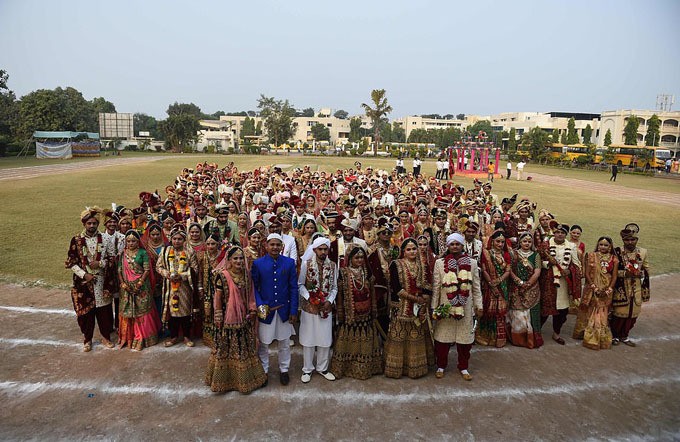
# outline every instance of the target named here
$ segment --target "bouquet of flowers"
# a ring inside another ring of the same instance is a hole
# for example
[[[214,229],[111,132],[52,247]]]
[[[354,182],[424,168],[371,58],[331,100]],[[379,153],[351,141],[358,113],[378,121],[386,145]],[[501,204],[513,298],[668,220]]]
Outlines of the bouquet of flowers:
[[[327,296],[324,292],[319,289],[309,292],[310,296],[309,300],[310,304],[314,306],[319,312],[319,315],[325,320],[328,316],[328,312],[321,310],[322,306],[327,301]]]

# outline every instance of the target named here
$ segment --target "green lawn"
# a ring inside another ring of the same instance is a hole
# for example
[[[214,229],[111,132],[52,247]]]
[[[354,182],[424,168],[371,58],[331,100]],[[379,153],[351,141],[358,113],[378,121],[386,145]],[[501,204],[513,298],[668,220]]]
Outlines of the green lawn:
[[[0,169],[19,167],[40,166],[45,165],[71,163],[74,162],[101,161],[121,157],[103,155],[99,157],[84,157],[72,158],[67,160],[59,159],[37,159],[35,155],[17,157],[15,156],[0,157]],[[141,157],[155,155],[172,155],[168,154],[149,151],[143,152],[123,151],[125,152],[121,152],[122,157]]]
[[[122,166],[7,182],[0,186],[0,236],[3,240],[0,250],[1,257],[0,274],[4,280],[30,282],[41,281],[49,285],[66,285],[70,279],[70,274],[63,266],[70,237],[82,229],[78,216],[86,205],[109,207],[112,201],[130,207],[139,203],[137,196],[140,191],[163,190],[166,185],[172,182],[181,168],[194,166],[197,162],[205,160],[223,165],[233,160],[240,169],[249,169],[265,164],[311,165],[313,169],[320,168],[328,170],[352,166],[356,158],[284,156],[255,156],[187,155],[175,156],[149,163]],[[584,229],[583,239],[590,251],[599,235],[611,235],[619,245],[618,232],[627,222],[637,222],[641,227],[640,245],[649,249],[654,274],[680,271],[680,261],[675,256],[673,247],[668,247],[668,233],[677,225],[680,209],[646,203],[635,203],[611,200],[605,195],[573,192],[569,187],[556,187],[535,182],[495,180],[493,192],[502,197],[516,193],[527,196],[556,215],[561,222],[580,224]],[[379,168],[392,169],[395,160],[363,158],[361,163]],[[423,166],[424,173],[434,173],[434,161],[426,161]],[[471,179],[455,181],[467,187],[471,186]],[[529,165],[528,173],[535,169]]]

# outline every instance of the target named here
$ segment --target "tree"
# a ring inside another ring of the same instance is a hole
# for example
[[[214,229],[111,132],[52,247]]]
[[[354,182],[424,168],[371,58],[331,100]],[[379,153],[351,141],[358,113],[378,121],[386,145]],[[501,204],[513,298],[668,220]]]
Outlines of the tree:
[[[609,130],[608,128],[604,138],[604,146],[610,146],[612,143],[612,136],[610,128]]]
[[[98,97],[91,100],[91,103],[93,107],[93,110],[97,116],[101,113],[115,113],[116,111],[115,105],[102,97]]]
[[[341,109],[339,110],[338,110],[332,115],[336,118],[341,119],[347,119],[349,115],[350,114],[346,111]]]
[[[379,132],[379,127],[381,119],[393,110],[387,101],[385,89],[377,89],[371,91],[371,98],[373,107],[365,103],[362,103],[362,107],[365,111],[367,117],[370,118],[373,124],[374,134],[374,156],[377,156],[377,151],[380,133]]]
[[[98,132],[98,115],[95,111],[92,103],[86,100],[79,91],[71,87],[63,89],[59,87],[53,90],[41,89],[29,93],[20,100],[18,108],[18,116],[17,135],[23,139],[29,139],[35,130],[59,131],[81,131]]]
[[[361,118],[355,117],[350,120],[350,126],[349,141],[353,143],[359,142],[361,138],[361,133],[360,131],[362,123]]]
[[[393,122],[392,127],[392,139],[394,142],[403,143],[406,141],[405,131],[401,124],[399,124],[395,122]]]
[[[381,143],[388,143],[393,141],[392,131],[392,127],[387,118],[381,119],[379,131],[380,131],[380,139]]]
[[[454,119],[454,115],[452,114],[446,114],[442,117],[447,120],[452,120]]]
[[[551,142],[553,143],[557,143],[561,140],[560,139],[559,129],[555,128],[552,133],[551,138]]]
[[[468,127],[467,131],[469,132],[470,136],[475,137],[479,136],[480,131],[481,132],[485,133],[489,140],[492,139],[493,134],[494,130],[489,120],[481,120]]]
[[[639,124],[639,119],[635,115],[631,115],[628,119],[625,127],[624,128],[624,145],[637,145],[637,139]]]
[[[269,142],[277,146],[291,138],[294,134],[293,119],[296,113],[295,110],[288,100],[277,100],[273,97],[267,97],[262,94],[258,100],[258,107],[260,110],[260,115],[263,119]]]
[[[579,140],[579,138],[575,128],[575,121],[574,117],[572,117],[568,120],[567,131],[567,144],[569,145],[578,144]]]
[[[583,131],[583,144],[587,144],[586,145],[591,143],[592,133],[593,132],[592,128],[590,124],[587,124]]]
[[[457,114],[456,117],[458,120],[464,120],[465,118],[465,114],[461,113],[459,114]]]
[[[560,139],[560,143],[565,145],[569,143],[568,142],[567,131],[562,131],[561,134]]]
[[[655,113],[650,118],[647,123],[647,134],[645,140],[647,146],[659,146],[660,136],[660,128],[661,122],[659,118]]]
[[[175,114],[169,115],[167,119],[160,122],[158,126],[164,137],[167,146],[177,150],[182,150],[198,141],[198,133],[200,126],[198,116],[185,113],[183,114]]]
[[[508,148],[508,150],[513,151],[517,150],[516,130],[513,126],[510,130],[508,137],[509,137]]]
[[[423,118],[438,119],[442,119],[442,117],[440,114],[436,114],[436,113],[434,114],[422,114],[421,117]]]
[[[532,158],[539,160],[545,157],[547,153],[546,145],[549,141],[548,136],[540,127],[535,127],[525,133],[522,142],[525,151],[528,147]]]
[[[250,118],[251,117],[246,117],[244,121],[243,122],[243,126],[241,130],[241,136],[245,141],[245,137],[249,136],[253,136],[257,133],[256,132],[255,120]]]
[[[313,108],[310,107],[310,108],[303,109],[302,112],[299,113],[299,116],[304,117],[313,117],[315,116],[315,112]]]
[[[226,113],[223,111],[217,111],[211,115],[213,118],[218,119],[222,116],[226,116]]]
[[[204,114],[202,113],[200,108],[196,105],[192,103],[180,103],[176,102],[168,106],[167,112],[168,116],[181,115],[190,115],[194,116],[197,120],[203,118]]]
[[[311,127],[311,131],[313,136],[316,141],[330,141],[330,130],[326,126],[322,124],[317,123]]]
[[[0,155],[4,155],[5,146],[10,142],[13,137],[13,128],[16,124],[18,115],[18,106],[14,92],[8,88],[7,83],[9,76],[4,70],[0,70]]]
[[[255,133],[256,136],[261,136],[262,134],[262,120],[258,121],[256,126]]]
[[[139,132],[149,132],[150,136],[157,139],[160,138],[160,132],[158,128],[158,122],[155,117],[142,113],[135,113],[133,116],[133,123],[135,131],[137,136],[139,136]]]

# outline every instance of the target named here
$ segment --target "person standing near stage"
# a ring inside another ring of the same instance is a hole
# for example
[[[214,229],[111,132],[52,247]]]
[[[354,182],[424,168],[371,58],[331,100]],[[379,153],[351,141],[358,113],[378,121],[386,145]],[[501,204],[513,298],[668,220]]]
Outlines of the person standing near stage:
[[[314,370],[329,381],[335,380],[335,376],[328,370],[329,365],[330,349],[333,339],[332,335],[333,323],[332,307],[337,295],[337,265],[328,258],[330,242],[327,238],[317,237],[307,249],[302,257],[300,272],[298,279],[298,289],[300,297],[301,316],[300,321],[300,342],[303,347],[303,373],[301,379],[303,383],[309,383]],[[314,356],[316,352],[316,366],[314,362]]]
[[[511,176],[512,168],[512,162],[509,160],[508,160],[506,168],[507,176],[506,175],[506,180],[509,180]]]
[[[251,273],[253,282],[259,320],[259,328],[258,332],[260,344],[258,353],[266,375],[269,371],[269,346],[274,340],[278,340],[278,357],[280,373],[280,383],[287,386],[290,380],[288,372],[291,358],[290,345],[290,337],[293,332],[292,323],[297,322],[298,302],[298,285],[295,260],[281,255],[283,241],[280,234],[270,233],[266,239],[267,254],[252,263]]]
[[[113,348],[114,344],[110,340],[110,335],[113,329],[112,295],[104,289],[104,270],[108,260],[107,246],[98,230],[101,209],[95,206],[82,212],[80,218],[84,228],[82,232],[71,239],[65,266],[73,272],[73,282],[71,293],[74,308],[79,326],[84,337],[84,352],[91,352],[95,322],[97,322],[102,336],[102,344],[108,348]]]
[[[640,313],[643,302],[648,302],[650,298],[650,286],[648,256],[647,250],[637,246],[639,229],[638,224],[630,223],[620,233],[625,247],[615,249],[619,261],[618,268],[618,275],[612,301],[613,310],[610,324],[613,337],[613,346],[622,343],[632,347],[637,345],[629,339],[629,332],[633,328]]]

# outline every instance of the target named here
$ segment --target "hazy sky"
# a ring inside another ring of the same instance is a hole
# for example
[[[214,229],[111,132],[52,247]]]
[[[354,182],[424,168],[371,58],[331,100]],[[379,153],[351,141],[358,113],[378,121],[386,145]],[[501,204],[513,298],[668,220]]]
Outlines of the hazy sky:
[[[218,1],[116,0],[110,1],[0,0],[0,67],[10,74],[9,86],[19,97],[36,89],[72,86],[81,91],[87,100],[100,95],[113,102],[119,112],[144,112],[164,119],[167,105],[175,101],[196,103],[206,113],[255,109],[259,94],[289,99],[298,109],[306,107],[344,109],[353,114],[361,112],[360,103],[369,101],[372,88],[385,88],[396,117],[421,113],[488,114],[509,111],[567,111],[596,112],[617,109],[654,109],[658,92],[674,93],[680,102],[680,0],[446,1]]]

